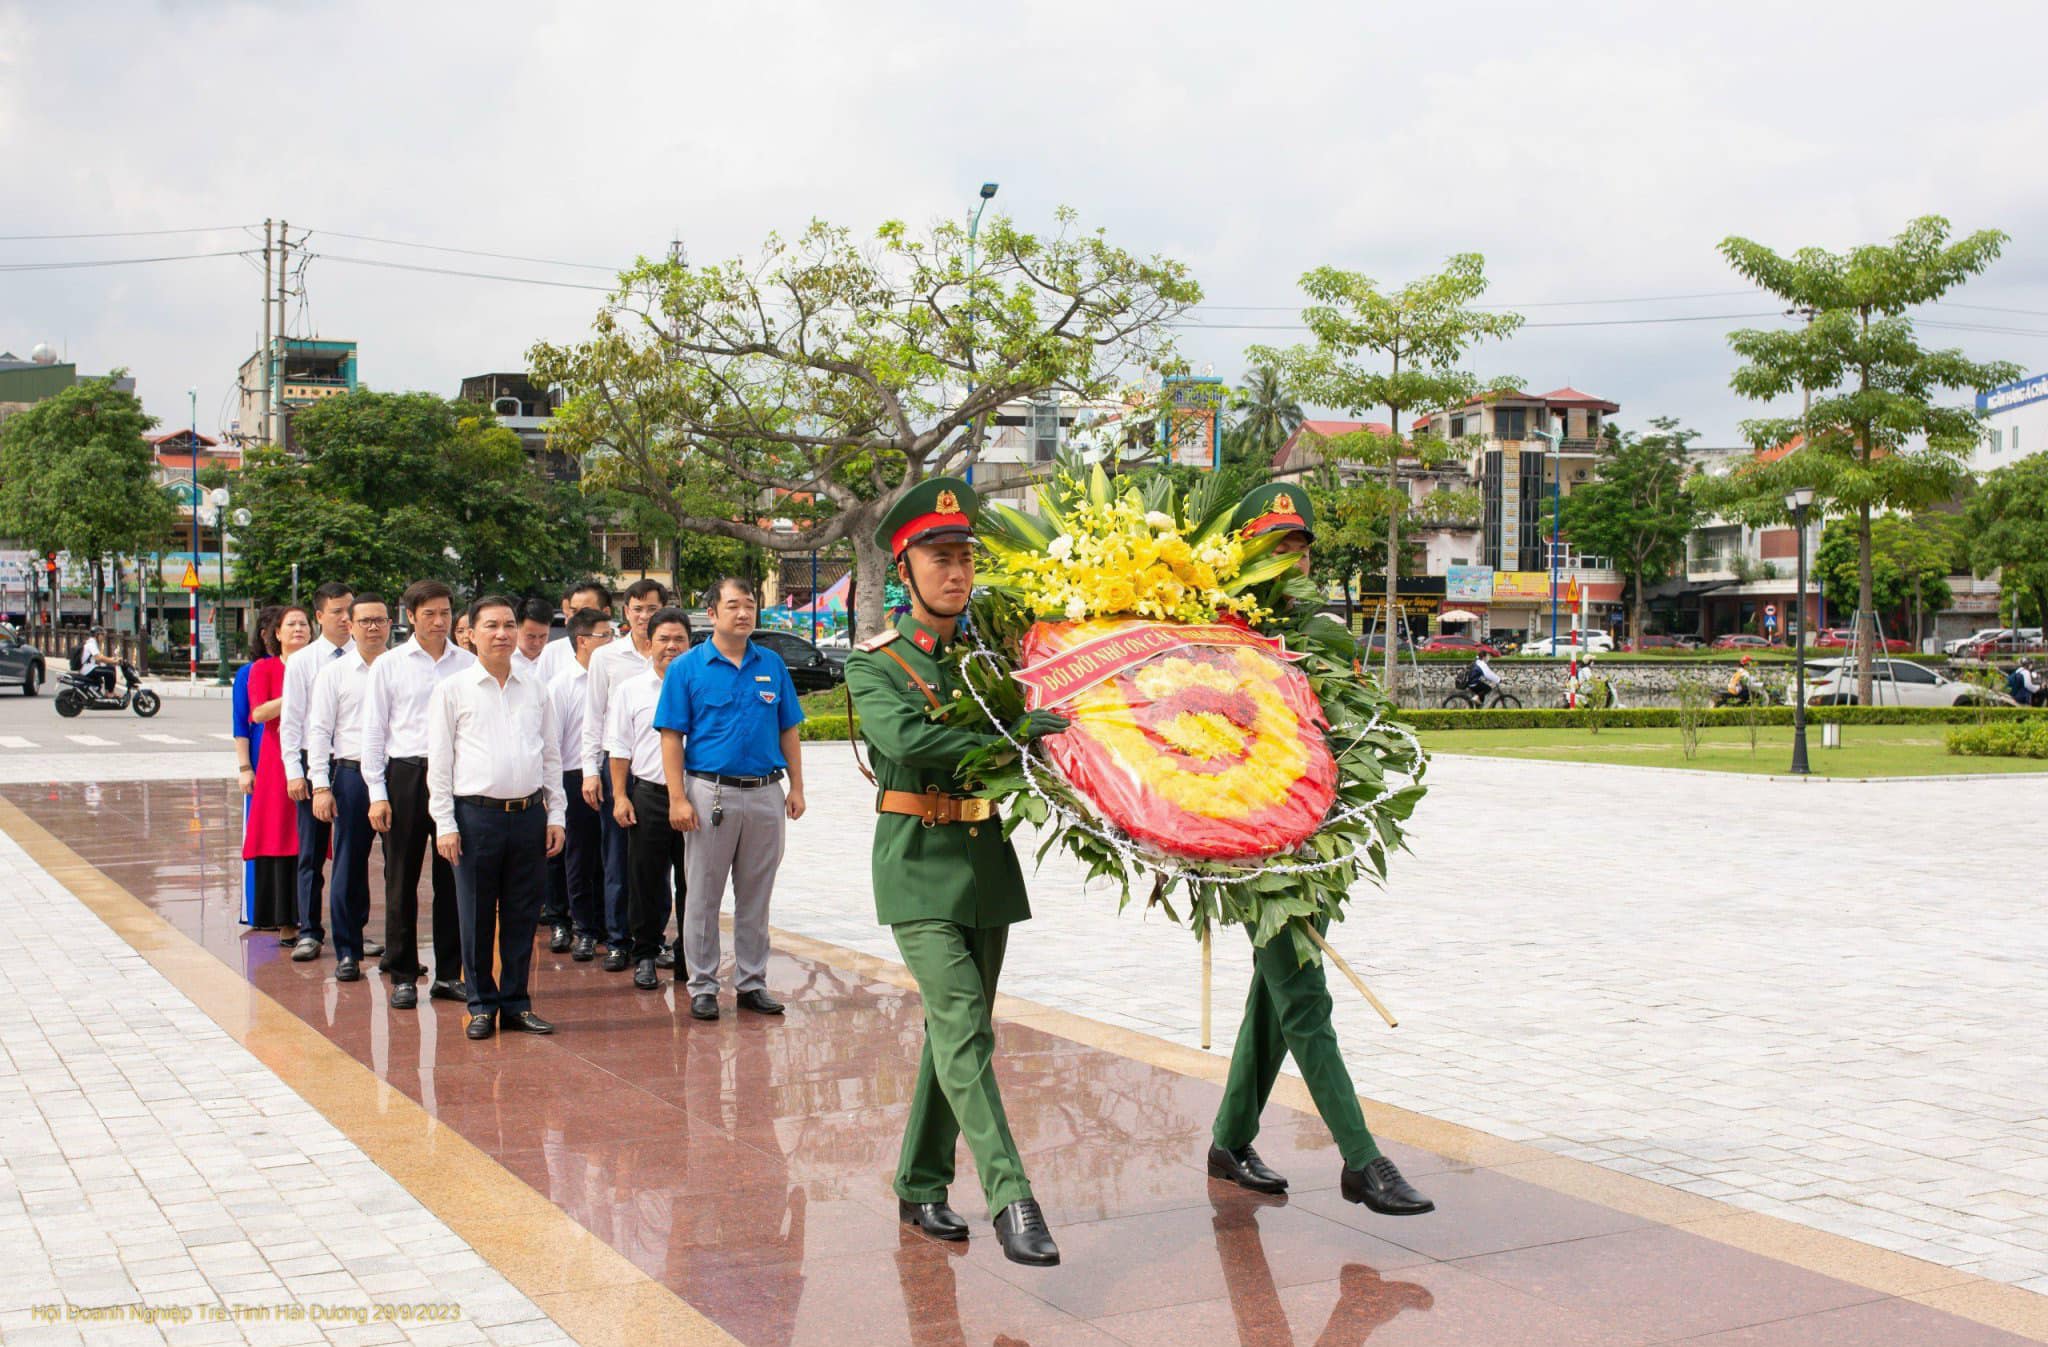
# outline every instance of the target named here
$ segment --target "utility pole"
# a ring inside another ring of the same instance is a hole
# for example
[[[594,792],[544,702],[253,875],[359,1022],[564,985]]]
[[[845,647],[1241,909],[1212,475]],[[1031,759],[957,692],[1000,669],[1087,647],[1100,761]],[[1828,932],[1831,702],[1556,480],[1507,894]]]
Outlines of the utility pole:
[[[260,442],[268,442],[271,433],[273,396],[270,361],[272,338],[271,310],[272,266],[272,239],[273,221],[267,217],[264,223],[264,277],[262,294],[263,322],[262,344],[259,349],[262,364],[261,379],[260,419],[254,438]]]
[[[267,380],[272,388],[272,404],[275,418],[270,438],[272,444],[284,447],[286,436],[286,418],[282,395],[283,350],[286,344],[286,281],[289,265],[288,223],[280,219],[277,238],[278,254],[275,295],[276,315],[276,352],[266,351]]]

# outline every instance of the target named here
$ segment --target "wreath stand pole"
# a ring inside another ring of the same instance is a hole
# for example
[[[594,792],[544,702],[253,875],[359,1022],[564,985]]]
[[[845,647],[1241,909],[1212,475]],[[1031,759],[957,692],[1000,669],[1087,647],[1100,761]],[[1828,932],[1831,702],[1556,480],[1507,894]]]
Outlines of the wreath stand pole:
[[[1212,980],[1211,943],[1213,928],[1213,924],[1204,927],[1201,945],[1201,979],[1200,1046],[1205,1052],[1211,1048],[1211,992]]]
[[[1312,924],[1304,922],[1303,926],[1326,957],[1333,961],[1371,1005],[1389,1027],[1398,1027],[1398,1022],[1395,1018],[1323,936]]]

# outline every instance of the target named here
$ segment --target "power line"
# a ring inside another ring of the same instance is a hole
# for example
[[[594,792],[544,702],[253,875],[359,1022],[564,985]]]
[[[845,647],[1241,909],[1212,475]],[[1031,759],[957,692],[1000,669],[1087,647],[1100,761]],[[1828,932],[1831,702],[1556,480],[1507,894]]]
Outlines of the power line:
[[[220,226],[124,231],[8,235],[0,235],[0,242],[25,241],[42,241],[159,236],[221,232],[252,227],[243,223]]]
[[[615,274],[626,269],[622,267],[519,255],[476,249],[395,240],[335,230],[317,228],[309,232],[327,234],[335,237],[388,246],[410,248],[500,260],[507,260],[562,267],[602,271]]]
[[[345,256],[322,252],[307,254],[320,259],[347,264],[413,272],[589,291],[610,294],[616,287],[436,267],[384,260]]]
[[[1934,303],[1942,307],[2041,317],[2048,317],[2048,310],[2017,308],[1969,304],[1947,301],[1934,301]]]
[[[166,262],[247,255],[247,250],[231,249],[219,251],[146,257],[71,261],[51,261],[16,263],[0,263],[0,272],[25,272],[139,265]]]
[[[1734,313],[1589,320],[1573,320],[1527,323],[1522,325],[1522,329],[1664,324],[1783,317],[1781,312],[1773,310],[1751,313]],[[1167,326],[1190,330],[1231,331],[1309,331],[1306,324],[1260,324],[1173,322]]]
[[[1623,298],[1482,304],[1471,306],[1476,308],[1517,310],[1531,308],[1608,306],[1660,302],[1672,302],[1716,298],[1737,297],[1763,293],[1759,286],[1747,289]],[[1285,305],[1235,305],[1213,304],[1204,302],[1196,308],[1221,311],[1264,311],[1297,312],[1306,306],[1300,303]]]

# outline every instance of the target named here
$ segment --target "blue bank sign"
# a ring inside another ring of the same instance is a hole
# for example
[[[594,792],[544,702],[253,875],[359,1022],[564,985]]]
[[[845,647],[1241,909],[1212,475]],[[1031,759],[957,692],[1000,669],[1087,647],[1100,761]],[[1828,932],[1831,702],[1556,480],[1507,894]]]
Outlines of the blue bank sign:
[[[1979,414],[1991,414],[2048,399],[2048,375],[2037,375],[1977,395],[1976,404]]]

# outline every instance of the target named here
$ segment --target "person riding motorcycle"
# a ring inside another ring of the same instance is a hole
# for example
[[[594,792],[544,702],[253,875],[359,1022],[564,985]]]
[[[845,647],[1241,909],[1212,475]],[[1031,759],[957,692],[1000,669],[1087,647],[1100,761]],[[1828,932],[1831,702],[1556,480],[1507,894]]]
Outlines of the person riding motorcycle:
[[[1732,672],[1720,700],[1722,705],[1733,704],[1745,705],[1754,700],[1764,700],[1764,690],[1752,670],[1752,656],[1744,655],[1739,659],[1737,668]]]
[[[1482,652],[1475,655],[1465,674],[1465,687],[1480,696],[1482,701],[1487,694],[1498,692],[1501,685],[1500,676],[1490,668],[1486,655]]]
[[[117,682],[116,663],[104,659],[99,639],[104,635],[104,628],[96,625],[92,627],[80,650],[79,672],[85,676],[99,697],[113,697]]]

